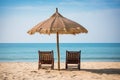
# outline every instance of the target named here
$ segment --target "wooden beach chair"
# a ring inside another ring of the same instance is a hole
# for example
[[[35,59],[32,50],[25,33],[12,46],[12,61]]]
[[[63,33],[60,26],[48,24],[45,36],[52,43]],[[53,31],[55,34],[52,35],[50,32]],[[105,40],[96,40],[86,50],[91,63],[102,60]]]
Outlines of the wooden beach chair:
[[[78,66],[77,66],[80,71],[80,59],[81,51],[66,51],[66,69],[68,69],[68,64],[78,64]]]
[[[51,69],[54,69],[54,55],[53,50],[51,51],[38,51],[39,56],[38,69],[39,70],[40,69],[42,64],[51,64]]]

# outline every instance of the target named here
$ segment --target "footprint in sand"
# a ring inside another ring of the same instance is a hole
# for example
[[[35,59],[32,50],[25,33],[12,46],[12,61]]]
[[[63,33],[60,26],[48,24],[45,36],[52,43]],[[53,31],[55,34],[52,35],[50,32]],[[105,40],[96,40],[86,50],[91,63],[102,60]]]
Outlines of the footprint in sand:
[[[55,75],[53,76],[46,77],[49,78],[53,78],[57,76]]]
[[[101,77],[95,76],[94,76],[91,78],[97,79],[101,79]]]
[[[47,73],[50,73],[49,69],[48,71],[44,71]]]
[[[76,76],[78,75],[72,75],[71,78],[75,77]]]
[[[31,71],[31,73],[37,73],[37,71]]]
[[[4,77],[4,79],[2,80],[8,80],[8,77]]]

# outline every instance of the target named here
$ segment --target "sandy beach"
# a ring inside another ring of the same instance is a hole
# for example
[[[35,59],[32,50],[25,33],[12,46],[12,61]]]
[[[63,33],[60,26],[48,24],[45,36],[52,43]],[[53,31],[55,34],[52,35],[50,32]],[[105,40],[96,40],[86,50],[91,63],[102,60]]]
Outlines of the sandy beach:
[[[57,69],[57,63],[55,63],[55,67],[54,68],[56,69],[52,70],[49,67],[43,66],[42,69],[38,70],[37,67],[38,69],[38,63],[36,62],[0,62],[0,80],[119,80],[120,78],[120,62],[82,62],[81,65],[81,69],[80,71],[76,69],[69,68],[68,70],[65,70],[65,64],[63,63],[61,63],[61,69],[59,72]]]

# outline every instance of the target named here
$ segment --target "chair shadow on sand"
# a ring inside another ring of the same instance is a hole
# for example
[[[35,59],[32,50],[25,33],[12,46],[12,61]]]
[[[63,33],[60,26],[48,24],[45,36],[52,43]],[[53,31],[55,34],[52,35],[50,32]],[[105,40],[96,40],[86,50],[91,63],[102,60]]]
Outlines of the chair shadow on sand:
[[[83,71],[99,74],[119,74],[120,76],[120,68],[111,68],[99,69],[82,69],[78,70],[77,68],[68,68],[70,69],[65,70],[67,69],[61,69],[61,71],[80,71],[78,72]]]
[[[86,71],[99,74],[120,74],[120,68],[108,68],[106,69],[81,69],[81,71]]]

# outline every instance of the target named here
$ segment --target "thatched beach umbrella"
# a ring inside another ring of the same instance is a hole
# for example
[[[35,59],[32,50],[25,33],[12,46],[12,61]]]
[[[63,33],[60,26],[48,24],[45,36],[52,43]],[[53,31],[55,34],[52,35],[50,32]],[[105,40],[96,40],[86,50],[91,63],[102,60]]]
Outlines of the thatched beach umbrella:
[[[48,19],[42,22],[41,22],[35,26],[30,30],[27,32],[30,34],[34,34],[35,32],[39,32],[41,34],[56,34],[57,36],[57,46],[58,60],[58,70],[60,70],[60,58],[59,43],[59,34],[72,34],[87,33],[88,32],[84,27],[77,23],[64,17],[59,13],[57,8],[56,7],[56,12]]]

